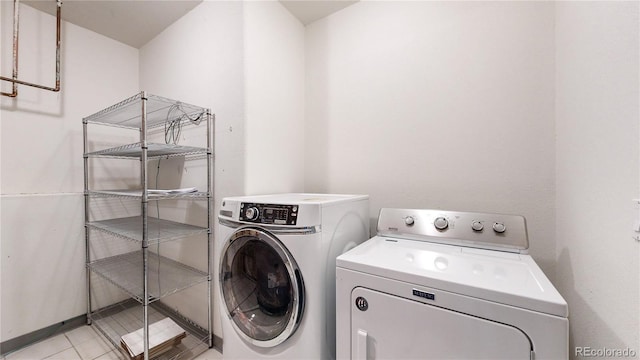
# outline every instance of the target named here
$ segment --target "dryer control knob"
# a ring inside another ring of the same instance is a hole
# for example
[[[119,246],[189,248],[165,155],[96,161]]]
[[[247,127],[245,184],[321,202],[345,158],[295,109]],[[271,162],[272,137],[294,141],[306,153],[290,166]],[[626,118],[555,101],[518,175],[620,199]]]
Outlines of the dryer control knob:
[[[471,227],[473,231],[479,232],[483,230],[484,226],[482,223],[482,222],[475,220],[477,221],[473,221]]]
[[[445,230],[448,226],[449,225],[448,220],[444,217],[437,217],[434,222],[434,226],[439,230]]]
[[[415,219],[411,216],[407,216],[404,220],[406,225],[409,226],[410,226],[414,225],[415,221]]]
[[[255,220],[258,218],[259,212],[257,208],[255,207],[251,207],[245,210],[245,217],[250,220]]]
[[[505,223],[497,222],[493,224],[493,230],[497,233],[504,233],[506,230],[506,226],[503,224]]]

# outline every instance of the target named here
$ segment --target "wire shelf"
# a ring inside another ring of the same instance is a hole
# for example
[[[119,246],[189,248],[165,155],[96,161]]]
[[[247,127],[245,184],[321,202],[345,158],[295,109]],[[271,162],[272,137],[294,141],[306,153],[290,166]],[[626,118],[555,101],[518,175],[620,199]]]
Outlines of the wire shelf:
[[[148,217],[148,229],[147,234],[149,243],[151,244],[178,239],[208,232],[207,228],[151,217]],[[135,216],[133,217],[119,218],[90,222],[86,225],[94,229],[108,233],[115,236],[135,241],[142,242],[143,238],[142,233],[143,216]]]
[[[143,98],[143,91],[133,96],[102,110],[83,119],[87,123],[95,123],[120,127],[136,129],[141,128],[142,120],[142,102],[146,100],[147,127],[151,128],[163,125],[165,122],[175,120],[186,114],[189,118],[201,120],[210,112],[208,109],[155,95],[150,94],[146,94],[146,98]],[[193,122],[185,119],[184,123],[191,123]],[[171,111],[177,107],[179,111]]]
[[[147,274],[148,294],[149,302],[153,302],[184,289],[208,280],[208,274],[199,270],[149,251],[147,264],[148,268]],[[142,250],[106,258],[87,263],[87,267],[92,271],[124,291],[139,302],[143,304],[143,259]]]
[[[142,199],[142,189],[117,189],[115,190],[92,190],[86,191],[90,196],[96,198],[127,198]],[[166,194],[152,193],[148,193],[148,200],[152,201],[154,200],[177,199],[185,199],[206,200],[209,195],[205,192],[199,192],[182,193],[164,193]]]
[[[130,357],[123,351],[120,345],[121,336],[144,327],[142,310],[136,302],[132,300],[128,300],[123,302],[103,308],[89,314],[92,323],[119,352],[126,360]],[[168,308],[164,305],[160,303],[156,303],[149,307],[149,324],[153,323],[169,316],[173,320],[186,331],[187,335],[177,346],[155,358],[159,360],[170,360],[188,358],[194,358],[208,349],[208,338],[207,331],[182,315]]]
[[[148,143],[147,146],[147,155],[148,159],[164,157],[185,156],[207,154],[208,149],[199,147],[185,146],[170,144]],[[139,142],[102,150],[91,152],[84,155],[88,157],[102,157],[117,158],[140,159],[142,154],[142,143]]]

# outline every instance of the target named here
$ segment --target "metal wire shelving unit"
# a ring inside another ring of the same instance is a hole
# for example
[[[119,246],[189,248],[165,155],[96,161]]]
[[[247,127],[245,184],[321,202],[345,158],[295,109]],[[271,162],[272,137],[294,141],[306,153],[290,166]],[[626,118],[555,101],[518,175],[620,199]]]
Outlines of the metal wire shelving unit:
[[[120,347],[121,337],[130,332],[143,328],[144,359],[148,360],[150,355],[149,340],[149,324],[169,316],[185,330],[187,336],[168,351],[154,358],[165,359],[193,358],[213,345],[212,327],[211,270],[212,229],[211,218],[213,190],[212,172],[213,168],[213,127],[214,117],[208,109],[158,96],[142,92],[83,119],[84,159],[85,233],[88,302],[87,309],[87,321],[98,329],[117,348],[126,356]],[[207,171],[207,190],[183,189],[157,191],[148,187],[148,164],[150,160],[180,156],[188,160],[205,160]],[[140,161],[140,183],[138,188],[116,189],[90,189],[91,158],[134,159]],[[206,201],[206,226],[197,226],[164,219],[149,214],[149,203],[158,202],[163,200]],[[204,282],[207,288],[207,327],[202,326],[163,303],[163,298]],[[204,236],[207,242],[206,270],[187,265],[149,250],[149,246],[178,240],[195,241]],[[158,128],[170,126],[206,126],[206,145],[201,147],[154,143],[148,141],[150,129]],[[88,125],[100,125],[132,130],[139,133],[140,141],[129,144],[89,151],[90,143],[88,133]],[[92,202],[107,198],[126,198],[139,201],[141,211],[138,216],[116,216],[106,219],[92,220],[90,210]],[[92,277],[94,282],[99,278],[123,292],[130,299],[98,308],[92,308]],[[130,240],[139,249],[111,256],[99,256],[91,252],[92,241],[105,241],[104,237]],[[96,233],[103,234],[97,238]]]

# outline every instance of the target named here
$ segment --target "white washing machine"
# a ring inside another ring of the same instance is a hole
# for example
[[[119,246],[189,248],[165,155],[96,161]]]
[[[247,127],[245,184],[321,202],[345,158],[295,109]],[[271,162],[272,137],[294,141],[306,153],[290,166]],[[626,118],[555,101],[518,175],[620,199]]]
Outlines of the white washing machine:
[[[274,358],[281,359],[335,359],[335,260],[337,256],[361,243],[369,238],[369,199],[364,195],[292,194],[224,198],[219,216],[221,243],[219,249],[219,281],[223,347],[223,358],[238,359]]]
[[[565,301],[527,252],[528,242],[525,219],[519,216],[430,210],[398,209],[381,209],[378,221],[378,235],[337,258],[337,358],[345,359],[568,359],[568,307]]]

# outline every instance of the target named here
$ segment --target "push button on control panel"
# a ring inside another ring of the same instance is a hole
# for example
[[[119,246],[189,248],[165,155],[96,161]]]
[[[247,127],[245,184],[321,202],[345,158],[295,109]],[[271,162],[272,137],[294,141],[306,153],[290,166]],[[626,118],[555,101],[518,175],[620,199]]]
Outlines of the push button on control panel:
[[[258,218],[259,214],[259,210],[255,207],[250,207],[245,210],[245,217],[250,220],[255,220]]]
[[[439,230],[444,230],[448,228],[449,224],[448,220],[444,217],[437,217],[434,222],[434,226]]]
[[[504,223],[500,222],[495,222],[493,225],[493,230],[497,233],[503,233],[506,231],[506,227]]]
[[[471,225],[472,230],[476,232],[480,232],[481,231],[484,229],[484,225],[479,221],[473,221]]]

